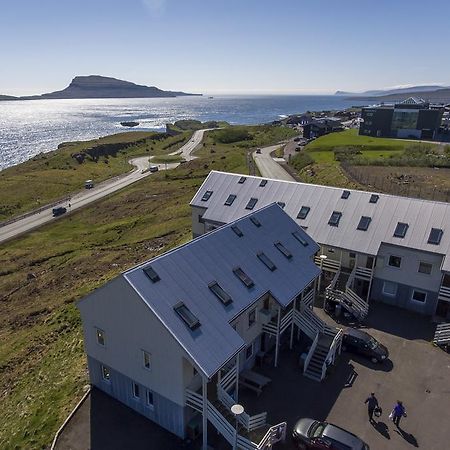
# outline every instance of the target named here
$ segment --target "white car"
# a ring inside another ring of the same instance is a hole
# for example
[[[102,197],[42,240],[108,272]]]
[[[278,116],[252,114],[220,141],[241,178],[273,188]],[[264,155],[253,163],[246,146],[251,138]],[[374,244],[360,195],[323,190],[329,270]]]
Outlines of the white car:
[[[153,165],[149,167],[149,171],[151,172],[155,172],[159,171],[159,167],[155,165]]]

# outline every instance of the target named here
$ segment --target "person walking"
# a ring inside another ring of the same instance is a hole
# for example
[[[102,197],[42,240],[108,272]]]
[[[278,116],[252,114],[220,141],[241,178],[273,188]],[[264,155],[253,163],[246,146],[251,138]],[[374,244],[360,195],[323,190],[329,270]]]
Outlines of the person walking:
[[[403,402],[398,400],[396,405],[394,407],[392,413],[393,417],[393,421],[396,426],[399,427],[400,420],[401,418],[406,416],[406,411],[404,405],[403,407]]]
[[[375,410],[378,406],[378,401],[373,392],[372,392],[369,397],[365,400],[365,404],[367,404],[368,408],[369,423],[370,422],[374,422],[373,415]]]

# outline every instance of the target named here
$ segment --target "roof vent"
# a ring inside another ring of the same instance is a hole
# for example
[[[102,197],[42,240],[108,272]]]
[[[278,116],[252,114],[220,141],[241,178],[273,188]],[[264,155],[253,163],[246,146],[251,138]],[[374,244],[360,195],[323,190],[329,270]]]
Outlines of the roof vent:
[[[201,199],[203,201],[208,201],[211,196],[213,193],[213,191],[206,191]]]
[[[377,203],[377,202],[379,199],[379,195],[375,194],[371,194],[371,196],[369,200],[369,203],[373,203],[373,204]]]
[[[227,306],[233,302],[233,301],[230,295],[224,291],[218,283],[214,281],[208,285],[209,288],[222,303],[226,306]]]
[[[342,192],[341,199],[348,199],[350,195],[350,191],[349,190],[345,190]]]
[[[246,181],[247,177],[243,176],[241,177],[240,178],[238,182],[240,184],[242,184]]]
[[[233,269],[233,273],[238,277],[247,288],[250,288],[254,286],[254,283],[252,279],[239,267]]]
[[[242,237],[243,235],[242,231],[240,229],[237,225],[232,225],[231,228],[234,233],[239,237]]]

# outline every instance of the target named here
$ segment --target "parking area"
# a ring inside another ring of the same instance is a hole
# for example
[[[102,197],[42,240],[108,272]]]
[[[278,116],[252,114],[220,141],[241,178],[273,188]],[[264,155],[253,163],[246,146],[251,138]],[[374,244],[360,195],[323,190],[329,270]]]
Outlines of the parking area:
[[[372,450],[421,448],[428,450],[438,450],[447,448],[450,441],[450,428],[448,424],[450,405],[450,355],[430,344],[435,326],[426,318],[382,304],[374,304],[367,323],[366,330],[389,348],[390,359],[383,365],[374,364],[360,356],[343,353],[330,374],[322,383],[317,383],[302,376],[298,364],[298,351],[283,350],[279,368],[265,367],[258,370],[272,379],[271,385],[257,398],[252,392],[242,390],[239,401],[248,406],[252,414],[267,411],[269,421],[273,424],[287,420],[289,435],[297,418],[306,417],[329,421],[354,433],[367,442]],[[367,409],[364,401],[371,392],[375,392],[384,412],[375,426],[368,422]],[[387,417],[397,400],[402,400],[409,416],[403,419],[398,430]],[[288,438],[287,443],[276,447],[288,449],[295,448]]]
[[[331,422],[356,434],[370,445],[371,450],[402,449],[421,448],[425,450],[441,450],[447,448],[450,441],[450,429],[448,422],[450,407],[450,355],[430,344],[435,326],[426,318],[382,304],[374,304],[371,310],[366,330],[389,348],[390,360],[382,365],[374,364],[362,357],[345,353],[341,355],[328,377],[320,384],[302,376],[298,363],[301,343],[292,350],[282,349],[278,369],[268,365],[254,369],[273,379],[258,397],[253,390],[240,389],[239,401],[251,415],[267,411],[270,424],[288,421],[288,440],[283,444],[276,444],[275,449],[295,449],[289,437],[295,422],[299,417],[309,417]],[[94,388],[88,399],[77,412],[62,434],[56,448],[66,450],[157,449],[169,450],[183,448],[181,441],[163,429]],[[364,401],[371,392],[375,392],[384,412],[375,425],[369,423]],[[398,430],[387,417],[396,400],[402,400],[409,416],[403,419]],[[211,448],[228,450],[230,446],[213,430],[209,431]],[[200,440],[186,449],[200,449]]]

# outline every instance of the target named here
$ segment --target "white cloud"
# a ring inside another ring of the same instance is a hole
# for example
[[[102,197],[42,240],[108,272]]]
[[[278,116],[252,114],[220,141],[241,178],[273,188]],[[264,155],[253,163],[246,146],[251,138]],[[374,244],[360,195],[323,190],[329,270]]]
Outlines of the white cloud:
[[[161,16],[164,11],[166,4],[166,0],[141,0],[142,3],[150,13],[152,16],[156,16],[157,17]]]

